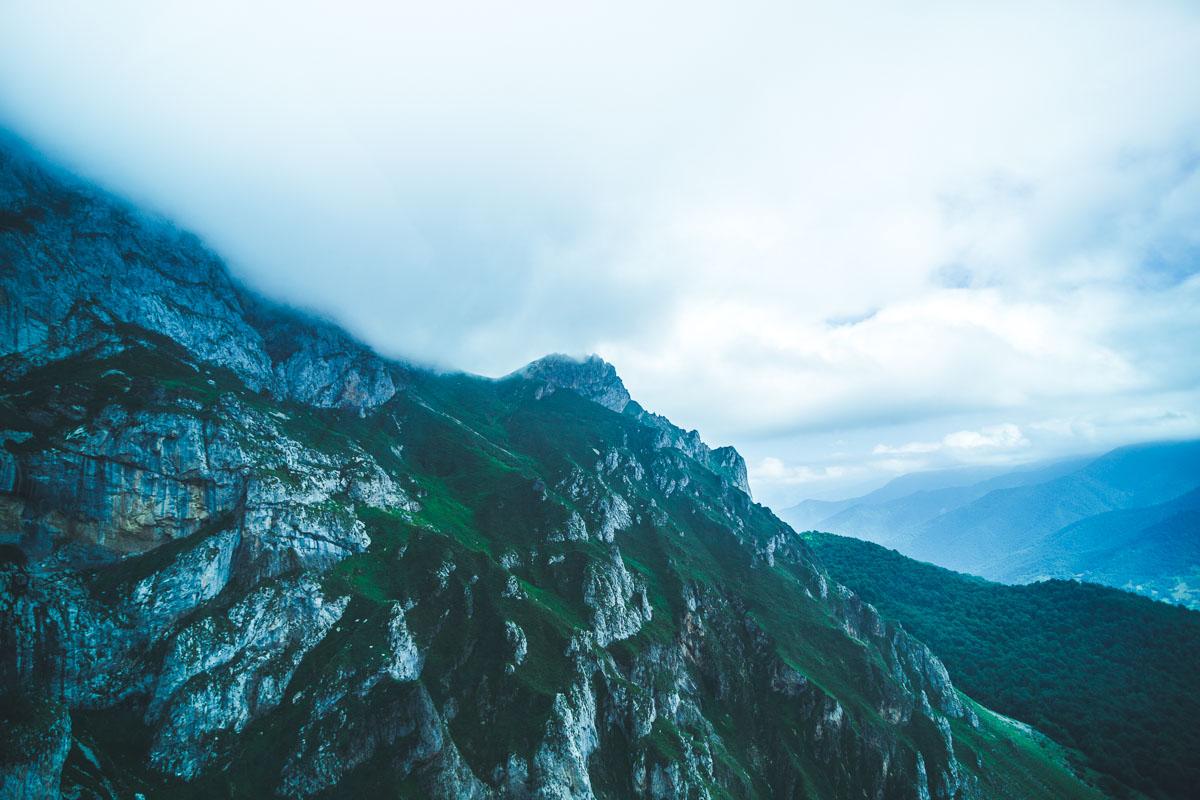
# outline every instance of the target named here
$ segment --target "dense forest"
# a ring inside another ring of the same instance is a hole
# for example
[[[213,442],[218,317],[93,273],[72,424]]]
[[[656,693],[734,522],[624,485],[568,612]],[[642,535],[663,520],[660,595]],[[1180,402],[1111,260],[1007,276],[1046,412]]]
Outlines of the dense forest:
[[[805,538],[834,576],[928,644],[944,660],[957,687],[988,706],[1034,726],[1082,755],[1089,766],[1153,797],[1196,798],[1200,793],[1200,613],[1109,588],[1063,580],[1016,586],[998,584],[917,561],[870,542],[823,533],[805,533]],[[1118,795],[1123,790],[1115,784],[1107,787]]]

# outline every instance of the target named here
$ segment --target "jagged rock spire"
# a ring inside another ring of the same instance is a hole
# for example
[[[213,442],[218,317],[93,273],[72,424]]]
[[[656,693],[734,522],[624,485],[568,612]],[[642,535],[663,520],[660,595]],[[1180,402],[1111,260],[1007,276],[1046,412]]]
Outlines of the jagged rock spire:
[[[569,389],[586,398],[619,413],[623,412],[632,398],[612,364],[593,354],[581,359],[562,354],[552,354],[536,360],[516,371],[511,375],[544,382],[556,388]]]

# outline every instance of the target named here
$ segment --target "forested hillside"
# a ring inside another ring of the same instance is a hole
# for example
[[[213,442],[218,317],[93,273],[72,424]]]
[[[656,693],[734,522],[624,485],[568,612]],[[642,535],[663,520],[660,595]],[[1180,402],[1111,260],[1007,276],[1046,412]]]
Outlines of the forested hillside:
[[[821,533],[806,533],[805,538],[833,576],[876,606],[884,616],[898,621],[940,653],[957,685],[987,705],[1032,725],[1070,747],[1078,748],[1092,767],[1155,797],[1195,798],[1200,783],[1200,613],[1092,584],[1052,581],[1023,586],[1001,585],[920,562],[869,542]]]

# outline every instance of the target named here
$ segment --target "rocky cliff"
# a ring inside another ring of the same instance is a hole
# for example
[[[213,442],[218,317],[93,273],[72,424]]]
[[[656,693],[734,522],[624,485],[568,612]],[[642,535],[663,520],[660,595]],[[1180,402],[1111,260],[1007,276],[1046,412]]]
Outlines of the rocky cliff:
[[[825,575],[801,539],[748,496],[744,463],[732,448],[715,448],[633,403],[610,364],[552,357],[501,380],[437,373],[382,359],[334,327],[268,303],[239,286],[199,241],[5,145],[0,157],[0,682],[0,792],[5,797],[211,797],[657,797],[987,798],[1093,797],[1048,740],[978,707],[957,691],[932,652]]]

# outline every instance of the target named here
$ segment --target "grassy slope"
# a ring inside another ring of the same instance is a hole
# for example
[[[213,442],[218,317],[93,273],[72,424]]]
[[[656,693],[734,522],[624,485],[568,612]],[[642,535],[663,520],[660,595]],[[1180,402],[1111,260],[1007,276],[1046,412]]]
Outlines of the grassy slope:
[[[1154,796],[1192,798],[1200,785],[1200,679],[1200,614],[1104,587],[1060,581],[1024,586],[1003,586],[922,563],[873,544],[829,534],[804,534],[834,577],[856,591],[931,646],[946,663],[957,686],[990,707],[1030,723],[1083,753],[1090,765]]]

